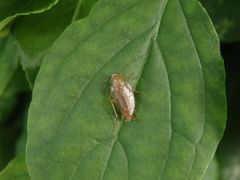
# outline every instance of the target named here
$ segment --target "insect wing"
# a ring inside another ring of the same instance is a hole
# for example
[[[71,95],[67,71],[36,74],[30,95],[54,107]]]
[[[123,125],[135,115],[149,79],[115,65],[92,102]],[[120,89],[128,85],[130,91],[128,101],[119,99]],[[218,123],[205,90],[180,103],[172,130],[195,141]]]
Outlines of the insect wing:
[[[133,113],[135,108],[135,100],[133,91],[130,85],[126,83],[123,87],[122,90],[122,94],[124,101],[125,107],[126,107],[129,114],[130,115],[132,116]]]

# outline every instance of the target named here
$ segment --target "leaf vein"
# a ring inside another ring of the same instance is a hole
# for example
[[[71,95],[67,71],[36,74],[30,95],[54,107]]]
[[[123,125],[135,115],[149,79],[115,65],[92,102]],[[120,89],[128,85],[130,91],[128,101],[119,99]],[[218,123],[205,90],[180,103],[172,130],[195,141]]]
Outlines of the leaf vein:
[[[203,114],[205,115],[206,96],[205,77],[205,76],[203,71],[201,59],[194,39],[188,22],[186,16],[185,11],[184,13],[183,7],[181,1],[182,0],[178,0],[178,2],[184,21],[184,22],[187,28],[188,33],[191,39],[191,42],[198,60],[199,67],[201,71],[201,75],[203,80],[203,87],[204,93],[203,97],[204,105]],[[196,153],[196,146],[200,141],[202,138],[204,134],[206,122],[206,115],[205,118],[203,122],[203,125],[201,135],[198,140],[195,144],[194,149],[194,156],[193,161],[190,167],[189,173],[187,177],[189,178],[190,175],[194,164],[195,163]]]
[[[121,121],[117,130],[117,132],[114,138],[113,137],[113,142],[111,143],[109,157],[108,155],[107,160],[101,174],[101,178],[100,179],[102,180],[104,177],[109,163],[111,158],[112,153],[117,141],[119,133],[121,129],[122,125],[123,122]]]
[[[100,144],[99,143],[97,144],[86,153],[82,156],[81,156],[77,162],[77,163],[73,169],[71,174],[69,180],[72,180],[73,179],[75,174],[76,174],[77,170],[79,167],[79,162],[83,159],[89,156],[91,152],[93,152]]]
[[[129,179],[129,161],[126,150],[122,143],[121,143],[119,139],[118,138],[118,142],[120,146],[121,146],[126,159],[127,169],[127,179]]]
[[[170,133],[169,142],[170,140],[168,147],[167,153],[167,157],[164,163],[164,165],[162,171],[160,171],[160,174],[158,179],[160,180],[167,166],[167,164],[169,156],[171,149],[173,133],[173,128],[174,130],[172,120],[172,91],[170,80],[170,79],[167,66],[162,53],[159,45],[158,40],[157,43],[156,43],[162,58],[161,58],[163,62],[166,75],[167,75],[166,77],[168,85],[169,103],[169,114],[170,118],[169,116],[170,122]]]

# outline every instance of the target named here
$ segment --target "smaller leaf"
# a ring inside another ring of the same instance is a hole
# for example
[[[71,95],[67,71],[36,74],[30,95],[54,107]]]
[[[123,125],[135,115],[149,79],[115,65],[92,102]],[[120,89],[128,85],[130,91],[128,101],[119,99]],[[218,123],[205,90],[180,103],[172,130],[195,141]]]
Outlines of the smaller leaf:
[[[29,107],[27,104],[25,112],[22,114],[24,114],[23,116],[23,120],[21,133],[17,141],[16,146],[16,152],[17,156],[19,154],[25,154],[26,149],[27,133],[27,119],[28,107]]]
[[[0,6],[0,31],[4,27],[16,17],[22,15],[26,15],[34,13],[40,13],[48,9],[49,9],[59,1],[57,0],[35,0],[33,1],[29,0],[25,0],[25,2],[17,0],[2,0]]]
[[[3,122],[6,118],[11,112],[16,103],[16,98],[11,91],[12,91],[12,88],[9,88],[10,85],[16,73],[18,66],[18,59],[16,47],[14,40],[8,33],[8,31],[3,31],[6,33],[4,33],[6,37],[0,39],[0,90],[0,122]]]
[[[85,0],[81,1],[77,0],[61,0],[58,4],[48,11],[40,14],[35,14],[30,16],[26,16],[22,17],[16,22],[15,29],[16,38],[18,42],[20,51],[21,63],[26,73],[27,78],[31,87],[33,87],[34,82],[40,66],[42,60],[48,49],[53,43],[60,35],[64,31],[66,27],[76,20],[84,17],[88,14],[91,8],[98,0]],[[28,33],[26,37],[26,32]]]
[[[22,70],[20,65],[19,64],[11,79],[8,83],[4,91],[0,96],[0,120],[1,118],[1,114],[4,109],[6,109],[7,111],[8,107],[14,106],[10,104],[16,104],[14,99],[18,98],[16,96],[21,93],[27,92],[29,91],[29,87],[27,81],[26,82],[24,71]]]
[[[0,124],[1,124],[6,120],[8,115],[11,114],[12,109],[13,109],[17,102],[17,100],[16,96],[11,96],[9,97],[6,95],[2,96],[0,98]]]
[[[14,42],[14,39],[10,35],[5,38],[1,39],[0,40],[0,81],[0,97],[2,96],[5,90],[12,79],[18,66],[18,57],[16,45]]]
[[[25,107],[25,113],[24,111],[23,116],[22,118],[26,121],[23,121],[23,125],[22,132],[17,142],[16,147],[16,153],[15,151],[16,157],[12,159],[5,169],[0,173],[0,179],[3,180],[8,180],[15,179],[19,180],[20,179],[25,180],[30,179],[27,168],[25,154],[26,146],[27,132],[26,128],[27,122],[26,124],[27,117],[28,103]]]
[[[0,96],[0,152],[0,169],[2,169],[10,159],[14,156],[15,152],[15,146],[16,140],[19,135],[19,130],[21,129],[21,125],[23,121],[24,116],[23,116],[26,111],[26,107],[28,107],[29,102],[30,98],[28,93],[29,89],[28,85],[26,81],[24,73],[19,65],[12,79],[9,83],[2,96]]]
[[[14,143],[16,136],[16,132],[11,128],[3,126],[0,126],[0,170],[2,170],[11,159],[14,155]]]
[[[30,180],[30,176],[29,178],[27,167],[25,161],[26,163],[25,156],[23,155],[19,155],[15,157],[7,166],[0,174],[0,179],[3,180],[28,180],[28,179]]]

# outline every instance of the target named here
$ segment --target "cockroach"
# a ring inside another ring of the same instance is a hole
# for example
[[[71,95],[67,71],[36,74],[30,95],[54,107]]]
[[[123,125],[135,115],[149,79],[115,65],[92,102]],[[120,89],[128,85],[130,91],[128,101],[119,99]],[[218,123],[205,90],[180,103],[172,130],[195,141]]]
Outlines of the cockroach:
[[[132,119],[135,108],[135,102],[134,91],[130,84],[120,75],[118,74],[112,74],[111,76],[110,83],[111,89],[110,100],[116,117],[118,117],[118,115],[115,106],[116,106],[121,113],[121,114],[124,118],[127,121],[131,121]]]

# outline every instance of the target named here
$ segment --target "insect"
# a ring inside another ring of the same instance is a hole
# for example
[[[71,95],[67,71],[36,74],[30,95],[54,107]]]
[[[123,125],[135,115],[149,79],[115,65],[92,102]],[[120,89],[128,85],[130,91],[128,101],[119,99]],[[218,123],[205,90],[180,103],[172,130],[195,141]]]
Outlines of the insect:
[[[117,112],[115,106],[116,106],[121,113],[121,114],[125,119],[127,121],[131,121],[132,119],[135,108],[135,104],[134,91],[130,85],[121,75],[117,74],[113,74],[111,77],[110,82],[111,89],[110,100],[116,117],[118,117]]]

